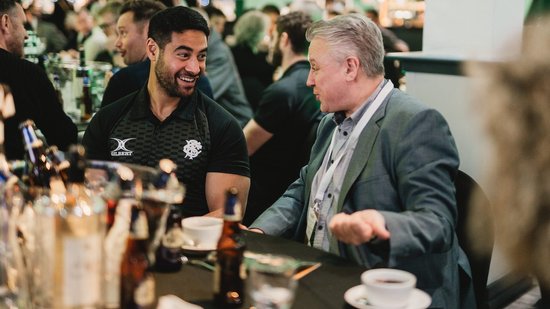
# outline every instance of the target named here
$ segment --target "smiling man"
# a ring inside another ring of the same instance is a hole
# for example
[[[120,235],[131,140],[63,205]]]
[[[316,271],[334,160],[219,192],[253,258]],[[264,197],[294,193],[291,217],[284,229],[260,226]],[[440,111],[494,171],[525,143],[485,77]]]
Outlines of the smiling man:
[[[123,3],[119,12],[120,16],[116,22],[116,26],[117,38],[115,42],[116,49],[120,54],[126,67],[120,70],[110,79],[103,96],[101,106],[103,107],[131,93],[140,89],[146,82],[149,75],[150,62],[147,56],[146,49],[146,43],[148,36],[148,31],[150,20],[154,14],[166,8],[161,2],[150,0],[131,0]],[[213,96],[209,81],[204,75],[198,81],[198,88],[207,95],[212,98]]]
[[[100,110],[94,117],[85,133],[83,141],[90,159],[109,160],[151,166],[156,166],[161,158],[169,158],[178,164],[177,177],[188,188],[181,210],[184,216],[203,215],[208,214],[221,216],[225,199],[225,191],[230,187],[237,187],[244,207],[250,183],[246,143],[240,126],[232,116],[215,102],[196,89],[197,80],[205,68],[209,30],[205,20],[197,11],[184,7],[174,7],[159,12],[151,18],[145,52],[150,62],[148,82],[142,89]]]

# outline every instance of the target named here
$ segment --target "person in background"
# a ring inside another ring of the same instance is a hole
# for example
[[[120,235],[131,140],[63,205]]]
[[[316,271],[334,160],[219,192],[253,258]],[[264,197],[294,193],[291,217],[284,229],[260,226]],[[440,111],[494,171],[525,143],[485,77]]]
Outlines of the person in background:
[[[210,215],[222,216],[226,190],[231,187],[237,187],[242,205],[246,207],[250,178],[246,142],[240,126],[232,116],[215,102],[196,89],[197,80],[205,68],[207,53],[207,38],[210,32],[206,20],[196,11],[186,7],[177,6],[157,12],[150,20],[146,50],[151,67],[147,84],[138,91],[100,110],[92,119],[84,135],[83,141],[89,158],[139,164],[149,166],[156,166],[160,159],[167,158],[178,164],[177,177],[186,187],[186,195],[181,209],[183,216]]]
[[[124,3],[120,9],[120,15],[117,21],[117,28],[118,36],[115,45],[123,60],[127,66],[114,74],[110,79],[105,90],[102,100],[101,107],[104,107],[129,94],[141,89],[146,82],[150,72],[150,61],[147,56],[146,49],[146,45],[149,22],[152,16],[156,13],[166,8],[161,2],[150,0],[131,0]],[[212,96],[212,90],[210,84],[205,76],[200,76],[198,83],[198,88],[211,98]]]
[[[69,145],[77,142],[77,127],[63,111],[53,86],[42,68],[37,65],[23,59],[24,54],[23,49],[27,33],[24,27],[26,20],[23,8],[17,0],[1,0],[0,7],[0,82],[8,85],[11,89],[15,104],[15,115],[4,121],[5,151],[8,160],[23,159],[25,151],[19,127],[20,123],[27,119],[32,119],[43,134],[48,144],[55,145],[62,150],[66,150]]]
[[[67,43],[67,39],[63,33],[63,32],[59,30],[55,24],[42,20],[42,14],[41,7],[38,0],[33,0],[25,11],[28,25],[29,29],[34,31],[41,40],[45,40],[46,47],[44,52],[47,53],[54,52],[58,52],[64,49],[64,48]]]
[[[318,4],[316,0],[294,0],[289,5],[289,9],[291,12],[296,11],[300,11],[305,13],[311,17],[313,21],[317,21],[323,19],[324,15],[324,11],[322,7]]]
[[[97,61],[107,62],[111,64],[116,68],[126,67],[123,59],[116,48],[115,43],[117,39],[117,32],[116,25],[122,3],[117,1],[110,1],[96,11],[96,20],[99,28],[104,32],[107,37],[106,49],[98,54],[94,60]]]
[[[247,100],[240,76],[230,49],[223,40],[221,34],[217,32],[213,27],[208,40],[208,56],[206,65],[207,67],[206,73],[212,86],[214,96],[214,100],[218,103],[234,116],[243,128],[253,115],[251,106]]]
[[[263,90],[273,82],[274,67],[267,62],[267,52],[263,52],[259,50],[259,45],[268,37],[267,32],[269,24],[269,19],[262,11],[252,10],[242,15],[237,21],[234,27],[234,31],[236,40],[236,45],[230,48],[232,53],[246,94],[247,99],[253,110],[255,110],[261,97]]]
[[[390,30],[382,26],[379,19],[379,14],[377,10],[373,9],[368,9],[365,13],[368,18],[370,19],[380,28],[382,35],[384,47],[385,52],[405,52],[409,51],[409,47],[407,43],[400,39]]]
[[[310,41],[309,60],[311,67],[307,81],[326,116],[321,120],[308,164],[301,170],[300,176],[275,203],[250,225],[251,230],[307,242],[312,246],[341,256],[368,267],[384,267],[397,268],[413,273],[417,278],[417,287],[431,295],[433,308],[471,308],[475,306],[471,284],[460,286],[461,272],[470,275],[469,263],[466,256],[459,246],[455,230],[457,215],[454,180],[459,164],[458,152],[449,128],[441,114],[394,88],[391,82],[385,79],[383,63],[384,51],[380,29],[362,14],[339,15],[331,20],[315,22],[307,31],[306,38]]]
[[[208,16],[211,27],[213,29],[218,33],[223,36],[225,32],[225,25],[227,21],[227,19],[224,13],[219,9],[212,5],[210,5],[204,8],[204,9]]]
[[[93,61],[101,51],[106,50],[107,41],[107,37],[101,29],[95,25],[95,21],[88,8],[82,7],[77,13],[76,23],[75,25],[77,33],[77,49],[83,46],[84,48],[86,61]]]
[[[521,52],[516,58],[484,65],[477,62],[468,64],[467,70],[476,82],[475,96],[476,105],[485,117],[485,129],[489,136],[494,156],[486,180],[487,186],[485,190],[492,205],[481,204],[481,199],[475,199],[469,221],[471,238],[474,244],[478,244],[478,250],[491,250],[494,244],[487,237],[487,227],[495,226],[496,244],[503,253],[512,269],[519,272],[536,276],[540,287],[541,297],[535,308],[550,308],[550,206],[548,202],[550,195],[550,107],[550,58],[542,51],[550,49],[550,15],[529,22],[526,26],[523,37],[511,38],[510,47],[522,42]]]
[[[379,28],[381,32],[384,46],[385,53],[394,52],[409,52],[409,47],[407,43],[400,39],[390,30],[382,26],[380,23],[378,11],[374,9],[368,9],[365,13],[367,17],[373,21]],[[403,76],[400,64],[395,61],[384,59],[384,65],[386,74],[386,78],[390,79],[394,84],[395,87],[398,88],[400,84],[400,80]]]
[[[306,84],[310,66],[307,60],[307,51],[309,44],[305,37],[305,32],[312,22],[309,16],[301,12],[293,12],[280,17],[277,21],[269,57],[274,65],[280,66],[283,76],[264,91],[253,119],[243,129],[246,138],[251,170],[251,188],[248,201],[248,209],[244,216],[243,223],[248,226],[264,211],[277,200],[294,180],[299,176],[300,168],[307,163],[314,139],[317,126],[322,116],[312,90]]]
[[[262,7],[261,11],[269,17],[270,22],[269,27],[267,32],[270,37],[270,39],[273,35],[274,30],[275,32],[277,18],[281,15],[279,9],[276,5],[272,4],[267,4]]]

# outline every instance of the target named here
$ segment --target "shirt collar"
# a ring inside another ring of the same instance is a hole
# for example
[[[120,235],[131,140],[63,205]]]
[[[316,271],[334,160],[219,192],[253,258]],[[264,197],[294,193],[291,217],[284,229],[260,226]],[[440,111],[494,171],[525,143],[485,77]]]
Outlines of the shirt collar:
[[[350,117],[346,118],[345,112],[341,111],[334,113],[333,120],[337,125],[341,125],[344,121],[349,118],[352,121],[354,126],[359,122],[365,112],[367,108],[375,99],[379,94],[383,87],[387,83],[387,79],[383,79],[378,85],[373,93],[369,97]]]
[[[134,120],[146,118],[152,116],[156,118],[153,114],[150,108],[150,97],[147,88],[147,81],[144,87],[141,88],[135,96],[133,100],[132,106],[129,117]],[[176,108],[168,118],[176,117],[183,120],[194,120],[195,111],[197,106],[198,94],[199,90],[195,88],[195,90],[189,99],[181,98],[177,108]]]

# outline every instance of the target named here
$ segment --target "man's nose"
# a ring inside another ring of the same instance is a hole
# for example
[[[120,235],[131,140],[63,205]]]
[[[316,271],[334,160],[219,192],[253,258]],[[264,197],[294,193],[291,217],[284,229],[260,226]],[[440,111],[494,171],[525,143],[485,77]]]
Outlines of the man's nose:
[[[306,81],[306,85],[309,87],[313,87],[315,83],[314,80],[313,75],[311,69],[308,74],[307,80]]]
[[[200,72],[200,62],[195,58],[191,58],[188,62],[186,66],[186,70],[194,74],[199,74]]]

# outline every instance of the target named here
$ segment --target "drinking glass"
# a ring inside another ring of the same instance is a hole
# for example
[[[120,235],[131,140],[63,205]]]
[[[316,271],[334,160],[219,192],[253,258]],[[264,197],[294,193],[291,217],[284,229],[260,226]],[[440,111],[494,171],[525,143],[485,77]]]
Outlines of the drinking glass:
[[[294,300],[294,296],[297,283],[292,277],[298,264],[296,260],[288,256],[276,255],[259,255],[255,258],[247,261],[249,273],[248,282],[248,294],[253,305],[258,309],[285,309],[290,308]]]

